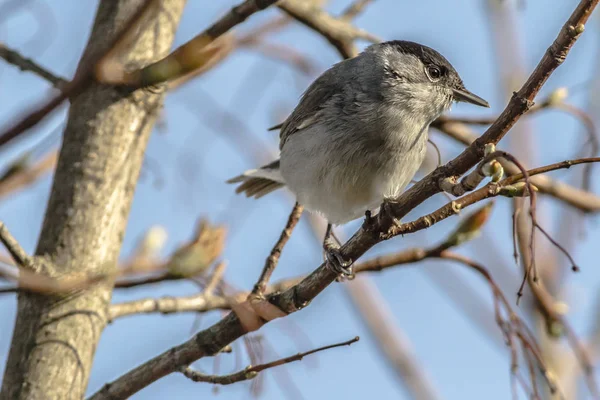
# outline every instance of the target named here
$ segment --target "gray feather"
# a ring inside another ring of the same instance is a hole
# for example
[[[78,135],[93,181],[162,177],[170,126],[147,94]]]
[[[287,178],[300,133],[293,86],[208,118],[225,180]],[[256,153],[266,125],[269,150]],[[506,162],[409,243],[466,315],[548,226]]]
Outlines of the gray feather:
[[[231,184],[236,183],[242,183],[236,189],[236,193],[244,193],[248,197],[259,198],[280,188],[285,186],[285,185],[279,171],[280,160],[276,160],[271,163],[264,166],[256,170],[249,170],[240,175],[239,175],[228,180],[226,182]]]

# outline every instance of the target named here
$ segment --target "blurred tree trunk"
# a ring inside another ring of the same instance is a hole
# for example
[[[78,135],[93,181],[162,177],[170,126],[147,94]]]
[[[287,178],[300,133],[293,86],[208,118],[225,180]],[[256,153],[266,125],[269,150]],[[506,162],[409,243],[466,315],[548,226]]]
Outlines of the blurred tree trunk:
[[[55,277],[82,273],[95,274],[114,271],[118,257],[134,191],[150,132],[162,104],[163,95],[142,91],[127,95],[113,88],[94,84],[72,101],[51,194],[36,252],[46,273]],[[69,296],[48,296],[20,293],[18,299],[18,314],[0,398],[7,399],[79,399],[84,396],[97,343],[106,324],[106,311],[111,298],[111,287],[105,283]],[[138,66],[167,55],[186,0],[170,0],[152,5],[133,34],[120,60],[127,65]],[[145,1],[141,0],[100,0],[91,35],[79,66],[86,65],[93,56],[106,49],[107,43]]]

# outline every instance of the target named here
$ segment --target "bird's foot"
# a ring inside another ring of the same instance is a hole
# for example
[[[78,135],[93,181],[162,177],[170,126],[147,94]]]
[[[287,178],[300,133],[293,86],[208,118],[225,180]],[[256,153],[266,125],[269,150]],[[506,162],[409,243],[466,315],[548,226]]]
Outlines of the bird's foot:
[[[325,256],[326,265],[338,276],[337,281],[341,281],[345,279],[354,279],[354,274],[352,266],[352,260],[344,259],[340,251],[341,243],[338,238],[334,235],[332,224],[328,223],[323,243],[323,248]]]
[[[379,211],[378,216],[380,220],[385,225],[400,226],[401,222],[395,217],[393,207],[397,203],[390,199],[384,199]]]
[[[338,282],[346,279],[351,280],[355,277],[352,260],[345,260],[338,248],[331,247],[327,247],[323,250],[325,251],[326,264],[332,271],[338,275]]]

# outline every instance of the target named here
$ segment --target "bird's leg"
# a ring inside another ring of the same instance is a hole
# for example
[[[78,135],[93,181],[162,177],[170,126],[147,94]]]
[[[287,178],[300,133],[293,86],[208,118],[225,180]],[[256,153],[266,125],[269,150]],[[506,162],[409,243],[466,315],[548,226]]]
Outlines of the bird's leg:
[[[335,242],[335,244],[338,248],[342,246],[342,244],[340,240],[335,233],[335,232],[331,227],[329,230],[330,239],[333,239]],[[326,234],[325,238],[327,238],[327,231]],[[330,224],[329,226],[331,226]]]
[[[332,225],[328,223],[323,243],[323,248],[325,253],[326,263],[334,272],[343,278],[352,279],[354,278],[354,273],[352,267],[352,261],[344,259],[340,252],[341,243],[340,242],[333,232]]]

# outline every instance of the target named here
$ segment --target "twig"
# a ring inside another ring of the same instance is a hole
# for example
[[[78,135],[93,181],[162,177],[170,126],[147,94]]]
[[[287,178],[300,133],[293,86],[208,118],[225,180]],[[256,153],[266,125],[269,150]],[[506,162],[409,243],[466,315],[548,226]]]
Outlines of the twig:
[[[0,198],[5,196],[28,185],[34,183],[39,178],[50,171],[56,164],[58,156],[58,152],[52,152],[32,166],[24,168],[24,169],[4,179],[0,179]]]
[[[189,367],[183,367],[178,370],[182,373],[188,378],[196,382],[205,382],[223,385],[227,385],[255,378],[261,371],[289,363],[302,360],[306,356],[319,352],[338,347],[347,346],[359,341],[359,337],[357,336],[350,340],[343,342],[318,348],[307,352],[301,353],[267,363],[254,366],[247,366],[244,370],[228,375],[223,376],[207,375],[193,370]]]
[[[352,3],[341,13],[340,18],[347,20],[351,20],[358,16],[370,3],[375,0],[356,0]]]
[[[534,225],[555,247],[567,257],[571,264],[571,268],[574,272],[578,272],[580,269],[573,257],[565,247],[564,247],[553,238],[539,223],[535,222]]]
[[[40,272],[33,272],[26,268],[7,267],[0,264],[0,276],[19,282],[17,287],[4,288],[0,289],[0,293],[9,293],[22,291],[26,291],[41,294],[52,294],[73,292],[87,288],[94,284],[108,280],[111,276],[103,275],[98,275],[90,277],[85,276],[56,279],[44,275]],[[33,268],[33,259],[30,265]],[[34,267],[44,267],[36,265]]]
[[[0,57],[4,59],[7,62],[17,67],[22,71],[26,71],[31,72],[51,83],[53,87],[61,90],[68,81],[60,76],[56,75],[39,65],[34,61],[21,55],[18,51],[10,49],[0,42]]]
[[[122,289],[131,288],[168,281],[186,279],[185,277],[181,276],[176,276],[171,274],[167,271],[153,276],[146,277],[139,279],[135,279],[127,278],[129,279],[116,280],[114,288],[117,289]]]
[[[287,222],[278,240],[274,246],[268,258],[267,258],[260,277],[252,290],[252,294],[255,295],[262,296],[264,293],[270,278],[278,263],[283,248],[291,236],[293,230],[298,222],[303,211],[303,206],[296,202],[290,214]]]
[[[583,158],[571,160],[566,160],[559,162],[540,167],[534,168],[527,171],[527,172],[530,177],[541,174],[561,169],[568,169],[572,166],[583,164],[594,163],[600,162],[600,157],[590,157],[586,158]],[[504,180],[505,184],[511,184],[519,181],[525,178],[522,173],[517,173],[512,175]]]
[[[516,208],[512,214],[512,235],[513,253],[513,257],[516,265],[518,266],[519,264],[518,242],[518,231],[517,227],[518,223],[517,223],[519,215],[521,208]]]
[[[133,72],[126,72],[123,67],[113,63],[97,70],[100,81],[126,86],[132,89],[137,89],[175,80],[199,68],[203,68],[207,64],[213,62],[213,57],[221,51],[222,56],[228,54],[222,52],[223,45],[227,45],[228,40],[217,42],[217,39],[227,33],[230,29],[243,22],[256,12],[266,9],[278,0],[247,0],[234,7],[221,18],[201,33],[176,49],[164,58]]]
[[[31,258],[12,235],[7,228],[4,223],[0,221],[0,242],[4,245],[11,256],[18,266],[22,267],[31,268],[32,261]]]
[[[212,274],[209,280],[204,289],[203,293],[206,295],[212,294],[214,290],[219,284],[227,266],[226,262],[219,262],[214,269]]]
[[[203,293],[182,297],[173,297],[169,296],[158,298],[149,298],[114,304],[109,306],[108,319],[111,322],[118,318],[132,315],[152,313],[170,314],[184,312],[203,312],[215,310],[230,310],[232,305],[240,303],[244,299],[240,296],[226,297]]]

